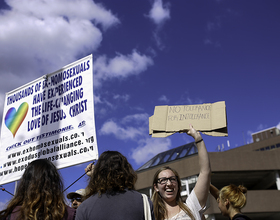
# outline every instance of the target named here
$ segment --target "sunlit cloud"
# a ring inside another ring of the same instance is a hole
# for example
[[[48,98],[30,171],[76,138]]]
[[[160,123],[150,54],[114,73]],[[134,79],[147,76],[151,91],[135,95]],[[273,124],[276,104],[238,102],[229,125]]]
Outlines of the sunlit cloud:
[[[0,202],[0,210],[2,210],[6,208],[7,204],[3,202]]]
[[[171,146],[171,140],[168,138],[152,138],[148,136],[148,121],[149,115],[145,113],[141,114],[128,115],[122,119],[118,122],[114,120],[109,120],[103,124],[99,132],[100,135],[113,135],[116,139],[133,141],[137,143],[137,147],[132,150],[130,156],[138,165],[145,162],[160,152],[168,150]]]
[[[136,123],[139,124],[137,123],[142,123],[146,124],[148,122],[149,116],[148,114],[144,113],[140,114],[129,115],[125,117],[121,120],[123,124],[126,124],[130,122]]]
[[[155,0],[151,9],[148,15],[148,16],[156,25],[160,26],[164,24],[169,18],[170,20],[170,4],[164,4],[163,5],[162,0]]]
[[[170,3],[163,4],[162,0],[155,0],[150,11],[148,15],[146,15],[156,26],[156,28],[154,32],[151,34],[153,34],[153,38],[156,44],[158,49],[162,50],[166,47],[165,46],[160,36],[159,37],[159,32],[162,28],[166,22],[166,21],[170,19]]]
[[[124,100],[122,101],[126,102],[130,99],[130,95],[127,94],[123,95],[115,94],[113,97],[113,99],[118,100]]]
[[[106,10],[101,4],[96,4],[92,1],[86,0],[77,0],[45,1],[41,0],[35,1],[24,0],[20,1],[10,0],[6,3],[12,8],[9,10],[2,10],[0,16],[0,46],[1,50],[0,59],[0,63],[1,67],[0,74],[9,73],[20,75],[24,74],[29,75],[34,73],[38,75],[46,74],[56,70],[69,63],[75,61],[76,57],[81,54],[87,54],[95,50],[99,47],[102,40],[102,32],[97,25],[98,24],[105,28],[119,24],[119,20],[111,12]]]
[[[139,146],[135,149],[132,150],[131,156],[138,165],[146,162],[153,157],[159,153],[169,150],[171,146],[171,140],[168,138],[146,138],[148,139],[143,139],[140,141],[139,142]]]
[[[132,140],[138,137],[143,135],[143,129],[136,127],[130,126],[122,127],[112,120],[109,120],[103,124],[100,130],[100,135],[113,135],[116,139],[125,140]]]
[[[164,95],[163,95],[159,97],[159,101],[161,101],[165,103],[169,102],[169,99]]]
[[[141,55],[140,53],[135,50],[133,50],[131,54],[127,55],[126,56],[119,53],[113,58],[112,59],[106,58],[108,57],[104,55],[99,57],[95,60],[93,68],[95,75],[95,79],[94,84],[95,88],[97,88],[101,86],[102,81],[107,80],[114,78],[125,78],[132,75],[136,75],[146,70],[149,66],[153,65],[153,61],[151,57],[145,55]]]

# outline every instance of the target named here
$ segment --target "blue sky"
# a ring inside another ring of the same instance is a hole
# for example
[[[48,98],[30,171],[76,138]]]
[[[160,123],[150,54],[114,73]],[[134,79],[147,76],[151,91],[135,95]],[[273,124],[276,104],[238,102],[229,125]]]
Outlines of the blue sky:
[[[209,151],[217,151],[218,147],[224,145],[225,149],[236,147],[252,142],[251,134],[260,130],[276,126],[280,129],[279,103],[280,17],[279,10],[280,4],[279,0],[207,0],[186,1],[146,0],[110,0],[98,1],[84,0],[36,1],[20,0],[6,0],[0,4],[0,102],[4,103],[5,93],[36,79],[43,75],[53,72],[70,63],[90,54],[94,57],[94,80],[95,116],[99,154],[106,150],[117,150],[124,154],[135,169],[160,152],[191,142],[191,138],[185,134],[176,134],[166,138],[151,138],[148,133],[148,118],[152,115],[156,105],[186,105],[225,101],[227,109],[228,137],[219,137],[203,136]],[[66,187],[82,175],[86,164],[60,170]],[[0,191],[0,210],[11,197],[7,192]],[[86,187],[86,178],[81,178],[68,192]],[[11,193],[14,189],[14,183],[3,185]],[[4,107],[0,106],[1,121]]]

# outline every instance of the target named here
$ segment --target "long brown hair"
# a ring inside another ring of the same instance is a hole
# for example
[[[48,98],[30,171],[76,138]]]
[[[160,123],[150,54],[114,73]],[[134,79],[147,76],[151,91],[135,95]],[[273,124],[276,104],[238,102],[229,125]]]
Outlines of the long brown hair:
[[[4,219],[13,212],[16,206],[20,206],[20,207],[17,219],[31,220],[59,220],[63,218],[66,211],[66,205],[64,201],[63,190],[63,184],[60,175],[55,167],[49,160],[45,159],[39,159],[31,162],[27,167],[21,179],[17,190],[15,196],[11,200],[8,205],[6,209],[0,212],[0,219]]]
[[[176,197],[176,202],[181,209],[193,220],[195,220],[195,219],[191,211],[185,204],[182,199],[181,194],[181,180],[177,171],[168,166],[163,166],[165,167],[160,168],[154,175],[152,191],[152,198],[154,209],[155,219],[158,220],[162,220],[166,218],[168,216],[164,201],[159,193],[154,189],[154,185],[157,185],[158,183],[158,177],[160,173],[161,172],[165,170],[171,170],[175,175],[177,180],[178,186],[178,191]]]
[[[99,193],[99,194],[108,193],[112,193],[121,192],[126,189],[135,190],[135,184],[137,179],[137,175],[130,164],[127,160],[122,154],[117,151],[104,151],[100,156],[94,168],[93,174],[92,174],[88,185],[86,189],[87,194],[86,197],[87,198],[94,194]]]

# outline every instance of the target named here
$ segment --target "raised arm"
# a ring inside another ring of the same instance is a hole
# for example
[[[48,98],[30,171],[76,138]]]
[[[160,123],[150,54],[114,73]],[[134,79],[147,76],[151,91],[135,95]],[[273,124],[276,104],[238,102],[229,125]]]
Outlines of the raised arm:
[[[210,192],[213,197],[217,200],[219,196],[219,191],[214,185],[210,184]]]
[[[195,141],[197,146],[200,171],[198,179],[196,184],[194,188],[194,191],[196,195],[201,206],[203,208],[206,204],[207,199],[209,191],[211,176],[211,172],[210,161],[208,155],[208,153],[203,140],[201,136],[200,132],[195,130],[192,125],[190,125],[190,129],[187,133],[194,138]]]

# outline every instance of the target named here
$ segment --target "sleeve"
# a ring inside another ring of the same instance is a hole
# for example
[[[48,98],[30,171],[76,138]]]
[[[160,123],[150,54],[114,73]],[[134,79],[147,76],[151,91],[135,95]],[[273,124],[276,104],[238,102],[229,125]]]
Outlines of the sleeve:
[[[208,207],[206,207],[208,206],[207,205],[202,208],[200,204],[194,191],[193,189],[192,191],[188,197],[186,201],[186,203],[187,207],[191,210],[193,215],[194,215],[195,219],[201,219],[201,216],[204,212]]]

